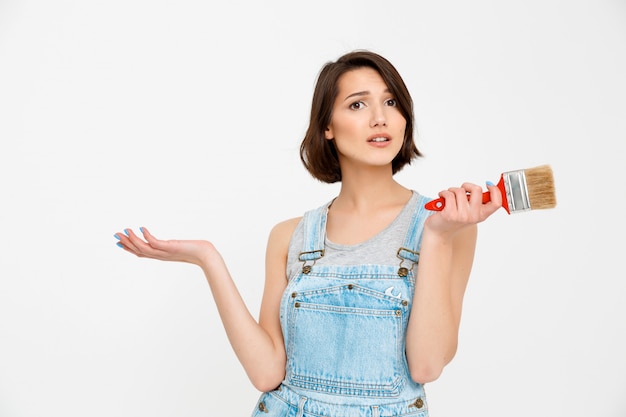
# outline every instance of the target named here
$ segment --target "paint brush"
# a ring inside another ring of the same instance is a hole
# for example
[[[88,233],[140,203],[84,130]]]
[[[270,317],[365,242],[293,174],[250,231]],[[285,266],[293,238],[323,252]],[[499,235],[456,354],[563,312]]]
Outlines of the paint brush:
[[[556,200],[554,182],[552,168],[548,165],[543,165],[532,168],[506,172],[502,174],[499,181],[496,185],[501,192],[503,200],[503,207],[508,214],[540,209],[548,209],[556,207]],[[442,197],[431,201],[425,205],[425,209],[436,211],[442,210],[446,204]],[[483,194],[483,203],[490,202],[490,194],[488,191]]]

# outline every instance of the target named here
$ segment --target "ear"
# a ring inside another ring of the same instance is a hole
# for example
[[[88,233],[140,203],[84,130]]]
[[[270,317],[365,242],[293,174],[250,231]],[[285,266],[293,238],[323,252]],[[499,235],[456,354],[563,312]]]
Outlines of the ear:
[[[334,139],[334,136],[332,128],[330,126],[328,127],[327,127],[324,133],[325,137],[325,139],[330,140]]]

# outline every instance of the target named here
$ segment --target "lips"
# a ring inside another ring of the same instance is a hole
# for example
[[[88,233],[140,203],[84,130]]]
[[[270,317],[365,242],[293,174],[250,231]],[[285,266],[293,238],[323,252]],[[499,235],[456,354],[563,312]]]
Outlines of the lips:
[[[385,134],[377,134],[369,137],[367,141],[373,143],[381,143],[388,142],[391,140],[390,136],[389,136]]]

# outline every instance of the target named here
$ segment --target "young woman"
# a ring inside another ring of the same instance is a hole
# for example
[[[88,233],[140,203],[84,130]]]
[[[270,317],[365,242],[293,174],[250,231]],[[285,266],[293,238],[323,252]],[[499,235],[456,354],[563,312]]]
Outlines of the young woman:
[[[232,347],[254,386],[263,393],[252,416],[386,416],[428,416],[423,385],[437,378],[456,353],[462,303],[473,260],[478,224],[502,206],[499,189],[488,183],[492,201],[482,204],[482,187],[467,183],[438,193],[445,201],[444,210],[433,213],[423,207],[429,199],[395,181],[393,175],[420,155],[413,141],[413,102],[400,75],[388,60],[370,51],[354,51],[322,67],[314,93],[309,127],[301,146],[301,159],[313,177],[327,183],[342,182],[339,194],[331,201],[298,217],[277,224],[270,233],[266,253],[266,280],[258,322],[247,309],[217,249],[208,241],[160,240],[141,227],[142,238],[129,229],[115,235],[121,248],[140,257],[193,263],[203,268]]]

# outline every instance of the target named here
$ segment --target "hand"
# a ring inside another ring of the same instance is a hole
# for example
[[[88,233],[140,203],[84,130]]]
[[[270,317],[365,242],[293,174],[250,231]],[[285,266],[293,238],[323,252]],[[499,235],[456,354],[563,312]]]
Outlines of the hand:
[[[438,195],[445,200],[445,206],[441,211],[429,217],[426,224],[432,229],[441,233],[447,234],[448,233],[452,234],[466,226],[476,224],[485,220],[502,206],[502,194],[496,185],[487,185],[490,195],[490,201],[483,203],[483,191],[481,187],[477,185],[469,183],[464,183],[459,187],[441,191]]]
[[[203,240],[160,240],[151,235],[147,229],[142,227],[140,230],[144,239],[140,238],[130,229],[124,229],[123,233],[120,232],[113,234],[119,242],[117,244],[125,250],[139,257],[149,258],[166,261],[174,261],[190,263],[203,266],[211,256],[219,256],[218,252],[210,242]]]

